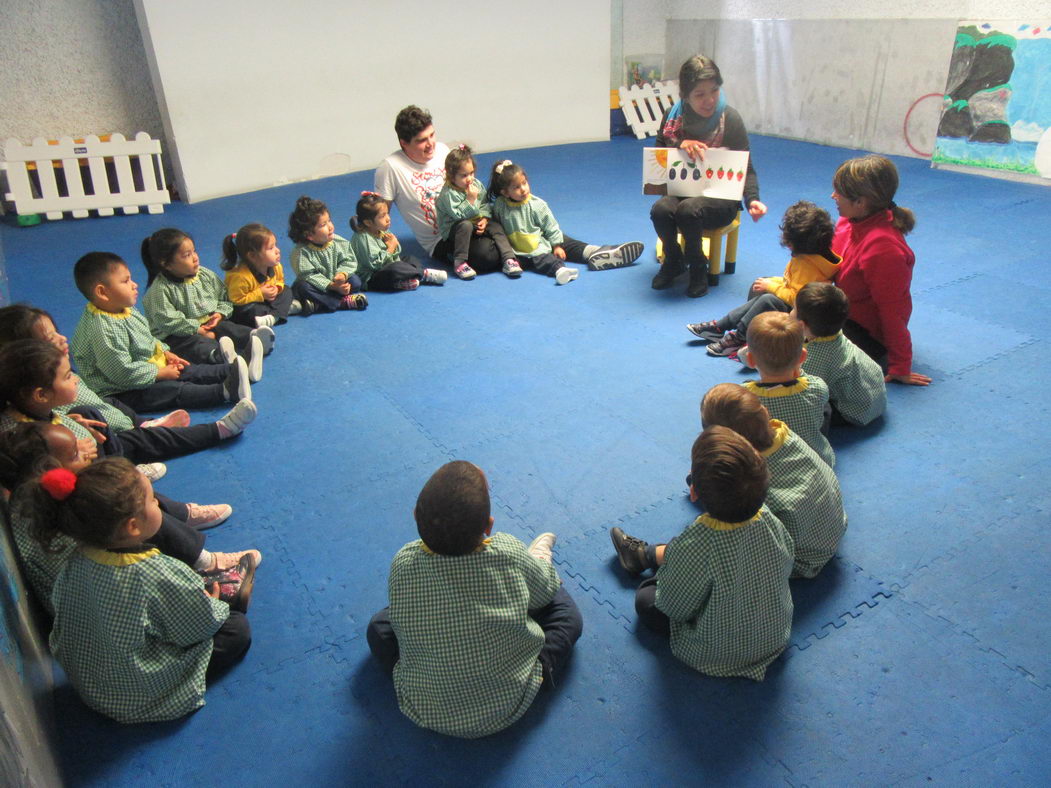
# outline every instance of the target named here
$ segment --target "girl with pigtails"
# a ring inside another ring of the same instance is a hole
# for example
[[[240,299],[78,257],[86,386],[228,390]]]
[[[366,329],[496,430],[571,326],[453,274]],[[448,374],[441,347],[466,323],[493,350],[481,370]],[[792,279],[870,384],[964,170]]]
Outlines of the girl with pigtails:
[[[262,224],[250,222],[235,233],[225,236],[222,243],[223,256],[220,268],[226,271],[225,280],[228,297],[233,306],[231,318],[233,322],[253,328],[268,327],[286,323],[288,316],[298,314],[302,306],[285,284],[280,251],[274,233]]]

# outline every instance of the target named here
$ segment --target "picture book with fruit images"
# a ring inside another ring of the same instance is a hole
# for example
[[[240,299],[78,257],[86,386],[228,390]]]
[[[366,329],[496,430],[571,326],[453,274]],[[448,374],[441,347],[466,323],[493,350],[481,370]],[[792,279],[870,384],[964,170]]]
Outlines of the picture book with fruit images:
[[[692,160],[679,148],[643,148],[643,190],[644,194],[690,197],[701,196],[739,201],[742,197],[749,156],[748,151],[736,151],[720,148],[710,148],[705,150],[705,160]]]

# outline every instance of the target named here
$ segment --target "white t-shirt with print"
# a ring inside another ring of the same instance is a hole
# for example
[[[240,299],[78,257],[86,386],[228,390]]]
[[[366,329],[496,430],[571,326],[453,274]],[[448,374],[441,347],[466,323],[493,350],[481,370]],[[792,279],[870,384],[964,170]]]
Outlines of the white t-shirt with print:
[[[393,201],[420,245],[430,254],[440,240],[435,202],[445,182],[444,162],[449,152],[448,145],[438,142],[433,157],[425,164],[419,164],[408,157],[403,150],[399,150],[385,158],[376,170],[374,190],[388,201]]]

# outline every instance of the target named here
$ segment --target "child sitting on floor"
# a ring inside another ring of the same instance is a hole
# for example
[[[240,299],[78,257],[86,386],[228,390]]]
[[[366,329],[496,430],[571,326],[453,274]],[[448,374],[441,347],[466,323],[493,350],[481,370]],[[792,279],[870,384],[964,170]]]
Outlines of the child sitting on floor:
[[[771,419],[758,397],[738,384],[724,383],[711,388],[701,402],[702,427],[723,426],[732,429],[747,439],[766,460],[770,483],[765,502],[767,507],[785,526],[794,541],[794,558],[793,577],[813,578],[834,555],[847,525],[839,484],[834,472],[803,440],[779,420]]]
[[[238,356],[233,363],[193,364],[171,352],[165,344],[155,339],[144,316],[134,308],[139,291],[124,260],[110,252],[91,252],[79,259],[73,268],[76,286],[88,301],[70,343],[74,360],[88,385],[101,396],[113,395],[134,410],[151,412],[182,408],[210,408],[223,403],[252,399],[246,362]]]
[[[768,666],[787,646],[791,628],[793,605],[788,583],[793,563],[793,540],[783,524],[763,505],[768,485],[767,464],[746,439],[726,427],[707,427],[693,444],[690,496],[704,507],[704,513],[669,543],[653,545],[627,535],[617,526],[609,532],[622,567],[632,575],[652,568],[656,573],[637,588],[635,606],[642,624],[670,637],[672,653],[692,668],[712,676],[741,676],[762,681]]]
[[[565,284],[577,278],[579,273],[576,269],[565,266],[565,262],[586,263],[594,270],[631,265],[641,254],[644,246],[639,242],[631,242],[615,246],[597,246],[587,244],[564,235],[546,202],[532,194],[524,168],[506,159],[493,165],[488,192],[493,204],[493,217],[500,222],[520,262],[532,267],[538,272],[556,278],[557,284]]]
[[[56,578],[51,597],[55,617],[49,641],[50,649],[84,702],[97,711],[124,723],[177,719],[203,705],[206,678],[240,660],[252,643],[247,619],[218,598],[218,583],[206,589],[204,580],[189,567],[145,544],[158,532],[163,518],[149,482],[124,458],[106,458],[75,474],[65,469],[51,469],[30,485],[31,509],[35,529],[43,545],[59,532],[78,542]]]
[[[364,286],[371,290],[415,290],[421,283],[441,285],[447,281],[448,274],[441,269],[425,268],[415,260],[402,258],[401,247],[396,236],[389,231],[390,225],[389,204],[378,193],[364,191],[357,203],[355,216],[350,218],[350,226],[355,231],[350,241],[351,251],[358,263],[357,272]]]
[[[386,671],[392,671],[399,707],[415,724],[450,735],[474,739],[509,727],[527,711],[541,685],[553,686],[583,629],[580,612],[563,587],[552,564],[553,533],[540,534],[528,548],[512,535],[492,532],[488,483],[481,470],[467,461],[453,461],[441,467],[428,481],[418,497],[414,514],[421,539],[403,546],[392,562],[388,586],[390,606],[373,616],[367,631],[369,647]]]
[[[802,324],[789,315],[779,312],[766,312],[755,317],[749,326],[747,336],[746,363],[760,373],[760,381],[747,381],[743,385],[759,397],[771,416],[786,423],[790,429],[806,441],[831,468],[835,466],[835,454],[823,431],[825,423],[825,410],[828,404],[828,387],[820,377],[803,375],[801,367],[808,355],[804,345],[804,332]]]
[[[497,259],[502,261],[502,272],[510,278],[521,277],[522,269],[501,224],[493,218],[488,193],[484,185],[475,177],[476,167],[472,152],[468,146],[461,144],[450,151],[445,160],[445,183],[434,204],[438,219],[438,232],[445,248],[450,249],[454,272],[459,279],[470,280],[479,272],[469,264],[469,259],[492,259],[492,255],[470,254],[472,246],[491,245],[497,249]]]
[[[842,329],[849,313],[849,301],[844,291],[830,283],[811,283],[802,288],[797,297],[793,316],[803,324],[806,340],[807,357],[803,364],[803,372],[821,377],[829,387],[829,400],[834,410],[833,417],[837,413],[848,423],[861,426],[868,424],[883,414],[886,407],[886,379],[879,365],[843,334]]]
[[[53,615],[51,594],[55,579],[76,544],[70,537],[56,533],[44,545],[34,535],[27,484],[50,468],[61,467],[76,473],[91,464],[92,460],[82,454],[73,433],[62,425],[34,422],[22,424],[0,436],[0,486],[11,492],[10,507],[11,531],[31,588],[48,613]],[[238,609],[247,609],[252,587],[251,579],[262,556],[257,550],[223,553],[203,549],[206,538],[201,532],[221,524],[232,512],[232,508],[226,504],[204,505],[178,502],[154,492],[163,515],[159,531],[149,541],[162,552],[186,564],[208,581],[220,583],[220,598]]]
[[[180,230],[165,227],[144,239],[141,245],[141,256],[148,273],[148,288],[143,299],[143,309],[155,337],[168,345],[173,352],[193,363],[231,363],[238,354],[246,359],[251,383],[260,381],[263,371],[263,356],[274,348],[274,331],[268,327],[251,328],[229,320],[234,306],[228,301],[225,285],[214,272],[201,266],[192,238]]]
[[[234,322],[253,328],[270,327],[287,322],[288,315],[300,313],[301,303],[292,297],[292,290],[286,287],[280,259],[280,251],[274,233],[262,224],[252,223],[244,226],[236,233],[225,236],[222,243],[223,255],[221,267],[225,272],[225,283],[228,297],[233,306],[231,318]]]
[[[362,280],[357,274],[357,262],[348,240],[334,233],[334,226],[325,203],[301,195],[289,217],[289,237],[295,244],[291,254],[291,264],[297,276],[292,287],[294,296],[301,302],[301,315],[305,317],[317,312],[334,312],[340,310],[365,310],[369,301],[362,291]]]
[[[729,357],[744,345],[748,325],[755,316],[766,311],[790,312],[799,289],[809,282],[830,280],[838,270],[841,258],[830,250],[835,228],[828,212],[808,201],[801,201],[787,208],[781,226],[781,245],[789,249],[792,255],[782,277],[768,277],[756,279],[750,289],[748,301],[717,320],[688,324],[687,328],[693,335],[711,342],[707,347],[708,355]]]

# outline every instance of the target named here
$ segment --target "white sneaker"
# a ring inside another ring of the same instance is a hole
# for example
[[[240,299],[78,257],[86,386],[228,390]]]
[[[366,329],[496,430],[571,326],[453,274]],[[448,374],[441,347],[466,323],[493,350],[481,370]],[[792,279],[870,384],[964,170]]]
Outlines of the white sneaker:
[[[534,557],[548,562],[552,564],[553,547],[557,538],[554,533],[546,532],[536,537],[527,548],[527,552]]]
[[[257,407],[251,399],[241,399],[216,423],[228,433],[227,438],[240,434],[248,424],[254,420],[257,414]]]
[[[137,464],[136,468],[151,482],[155,482],[165,476],[167,469],[165,463],[156,462],[156,463]]]
[[[260,339],[263,347],[264,355],[269,355],[273,350],[276,340],[276,335],[272,327],[264,326],[252,330],[251,335]]]
[[[448,280],[448,275],[446,271],[439,269],[425,268],[422,277],[422,282],[425,284],[436,285],[442,285]]]
[[[302,311],[302,302],[297,299],[292,299],[289,310],[289,315],[299,315]]]
[[[564,265],[563,267],[558,269],[555,276],[557,284],[564,285],[578,278],[579,274],[578,270]]]
[[[224,384],[224,389],[227,402],[238,402],[244,399],[251,399],[251,384],[247,365],[243,358],[236,357],[230,366],[230,371]]]
[[[261,339],[257,336],[253,335],[250,339],[250,350],[249,357],[247,361],[248,378],[251,383],[255,383],[262,379],[263,371],[263,361],[264,351]]]
[[[236,348],[231,338],[227,336],[223,336],[218,341],[221,354],[226,363],[233,363],[237,356]]]
[[[587,258],[588,267],[594,270],[602,270],[630,265],[643,253],[644,245],[640,242],[635,241],[613,246],[602,246]]]
[[[517,260],[510,258],[503,263],[502,272],[510,278],[518,278],[523,274],[523,269]]]
[[[271,327],[276,324],[276,320],[275,316],[271,314],[259,316],[255,318],[256,327]]]

